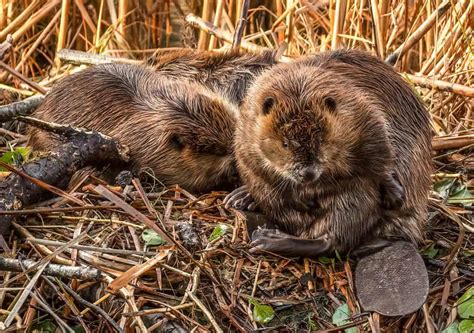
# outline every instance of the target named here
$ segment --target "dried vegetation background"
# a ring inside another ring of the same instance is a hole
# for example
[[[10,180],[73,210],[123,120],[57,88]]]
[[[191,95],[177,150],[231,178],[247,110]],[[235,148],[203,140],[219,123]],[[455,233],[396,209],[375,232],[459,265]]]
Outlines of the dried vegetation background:
[[[347,331],[468,332],[474,327],[473,249],[474,91],[473,41],[474,1],[376,0],[320,1],[316,0],[249,1],[248,22],[240,47],[250,50],[286,46],[285,56],[292,57],[343,47],[368,50],[384,59],[393,54],[400,55],[395,66],[414,86],[428,106],[436,133],[430,225],[422,252],[430,274],[431,287],[428,302],[417,313],[401,318],[385,318],[361,311],[354,296],[352,270],[354,263],[343,258],[321,258],[317,261],[255,257],[247,252],[245,224],[238,212],[225,210],[221,204],[224,193],[218,192],[198,196],[178,187],[163,189],[158,182],[136,180],[124,188],[109,186],[89,170],[74,178],[66,195],[18,211],[14,232],[0,239],[1,255],[0,290],[0,330],[74,331],[78,332],[145,331],[249,331],[266,327],[282,331],[308,330],[334,332],[342,325]],[[203,49],[226,48],[230,46],[244,6],[239,0],[115,0],[90,1],[78,0],[1,0],[0,5],[0,42],[11,41],[12,47],[4,53],[0,74],[1,103],[6,104],[46,91],[56,80],[85,66],[70,65],[56,57],[58,51],[66,48],[137,60],[147,59],[157,48],[186,46]],[[7,124],[0,129],[2,161],[11,163],[27,157],[26,138],[17,124]],[[156,221],[179,246],[160,246],[161,237],[149,229]]]

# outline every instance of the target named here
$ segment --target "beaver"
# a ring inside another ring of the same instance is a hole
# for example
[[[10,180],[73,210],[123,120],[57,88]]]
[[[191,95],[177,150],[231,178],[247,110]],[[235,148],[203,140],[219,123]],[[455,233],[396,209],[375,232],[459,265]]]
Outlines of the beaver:
[[[232,183],[238,177],[232,151],[233,138],[237,113],[235,105],[197,82],[171,80],[148,67],[126,64],[103,64],[86,69],[63,79],[50,90],[42,104],[34,111],[33,116],[43,120],[95,130],[117,139],[130,148],[132,165],[135,170],[145,167],[151,168],[157,178],[166,185],[178,184],[189,191],[202,192]],[[53,146],[58,144],[57,139],[48,134],[31,127],[29,143],[35,150],[49,150]]]
[[[268,219],[277,229],[258,229],[253,233],[252,252],[271,252],[284,255],[313,257],[330,251],[348,252],[364,245],[370,248],[384,247],[392,240],[401,239],[416,243],[421,240],[426,219],[431,167],[431,140],[432,134],[429,115],[423,104],[407,83],[388,65],[368,53],[354,50],[339,50],[301,58],[293,63],[276,65],[262,74],[250,88],[238,119],[234,148],[239,172],[245,186],[229,194],[225,201],[232,206],[245,201],[245,206],[252,202],[251,197]],[[401,202],[395,209],[387,209],[384,196],[392,190]]]
[[[213,91],[225,97],[235,104],[240,105],[245,98],[248,88],[255,79],[265,70],[270,68],[277,63],[279,50],[266,50],[260,53],[248,52],[238,50],[214,51],[179,48],[168,50],[162,50],[158,49],[145,63],[152,67],[161,74],[171,78],[175,78],[180,80],[184,79],[201,83]]]

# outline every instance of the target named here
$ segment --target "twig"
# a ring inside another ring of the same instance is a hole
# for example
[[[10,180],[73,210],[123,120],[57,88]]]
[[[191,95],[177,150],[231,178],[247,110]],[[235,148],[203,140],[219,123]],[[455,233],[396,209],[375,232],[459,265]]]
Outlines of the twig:
[[[185,19],[187,22],[196,27],[229,43],[233,43],[233,36],[229,33],[215,26],[209,22],[205,21],[199,17],[198,17],[193,14],[188,14]],[[257,52],[261,52],[267,50],[267,48],[261,47],[251,43],[242,40],[240,46],[245,49],[251,51]]]
[[[432,142],[432,146],[433,150],[439,150],[454,149],[474,145],[474,135],[461,135],[463,136],[440,137],[435,137]]]
[[[415,84],[424,87],[441,90],[441,91],[445,91],[469,97],[474,97],[474,88],[459,84],[435,79],[430,79],[426,77],[422,77],[408,74],[401,74],[407,77],[409,81],[411,81]]]
[[[101,272],[98,269],[90,267],[75,267],[62,265],[52,264],[48,263],[44,269],[43,274],[48,275],[67,278],[76,278],[84,280],[97,280],[99,277]],[[29,269],[36,266],[37,262],[28,259],[24,260],[20,260],[8,258],[0,257],[0,271],[5,271],[22,272],[25,268]],[[66,243],[61,243],[61,246],[65,244]]]
[[[40,214],[44,214],[64,212],[71,212],[91,210],[108,210],[117,208],[116,206],[110,205],[100,205],[98,206],[92,206],[74,207],[52,208],[47,208],[29,209],[10,211],[0,211],[0,215],[21,215]]]
[[[86,251],[90,251],[94,252],[114,254],[129,255],[135,255],[142,256],[149,255],[147,256],[156,255],[156,252],[144,251],[139,251],[120,249],[115,249],[98,247],[82,245],[73,245],[68,248],[81,250]],[[62,246],[66,243],[62,242],[42,239],[27,239],[27,241],[32,243],[55,247]]]
[[[244,0],[242,6],[241,10],[241,14],[238,25],[237,25],[234,36],[232,44],[232,48],[236,50],[240,48],[242,37],[248,22],[247,18],[248,14],[249,4],[249,0]]]
[[[35,293],[31,292],[30,294],[43,309],[46,312],[52,317],[54,318],[59,325],[63,330],[71,333],[75,333],[75,331],[60,317],[42,300],[40,296]]]
[[[35,274],[31,279],[17,300],[10,313],[7,317],[4,322],[5,326],[7,327],[11,325],[16,315],[19,311],[23,305],[31,291],[47,265],[46,261],[38,267],[38,271]]]
[[[31,114],[42,102],[44,98],[44,95],[35,95],[22,100],[17,102],[2,106],[0,106],[0,122],[5,122],[10,121],[14,118],[18,116],[23,116]]]
[[[6,40],[0,44],[0,60],[4,60],[2,59],[4,58],[6,53],[10,50],[13,45],[13,37],[9,34],[8,36],[7,34]]]
[[[78,302],[86,306],[91,308],[103,317],[113,328],[119,332],[123,332],[123,331],[119,325],[101,308],[85,300],[67,285],[60,281],[61,280],[56,280],[67,292],[67,293],[71,296]]]
[[[46,94],[47,90],[36,83],[23,76],[23,75],[0,60],[0,67],[4,70],[17,78],[27,85],[29,86],[38,92],[42,94]]]
[[[193,301],[203,312],[206,316],[214,328],[216,332],[223,332],[223,331],[218,324],[212,315],[202,302],[200,301],[194,293],[188,292],[187,293],[187,294]]]

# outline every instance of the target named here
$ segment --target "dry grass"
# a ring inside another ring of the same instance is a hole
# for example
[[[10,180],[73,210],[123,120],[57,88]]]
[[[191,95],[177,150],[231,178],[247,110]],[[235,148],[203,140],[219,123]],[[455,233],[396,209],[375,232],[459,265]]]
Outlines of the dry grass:
[[[437,137],[434,142],[436,170],[433,179],[437,190],[432,193],[430,226],[424,248],[438,251],[424,251],[431,282],[429,300],[421,311],[402,318],[382,318],[374,314],[361,313],[353,292],[352,263],[342,258],[298,261],[253,256],[247,252],[247,235],[239,213],[221,208],[222,192],[196,197],[179,188],[164,190],[149,182],[124,188],[111,188],[120,200],[112,210],[99,179],[87,174],[77,178],[70,188],[70,194],[97,208],[86,211],[61,197],[30,207],[17,218],[21,225],[0,245],[7,257],[68,265],[96,267],[103,272],[100,283],[76,279],[51,279],[31,273],[2,272],[0,282],[0,325],[6,321],[12,329],[54,326],[67,330],[78,325],[91,332],[113,331],[113,321],[128,331],[145,331],[145,326],[163,329],[174,323],[191,330],[247,331],[268,325],[281,331],[303,329],[335,331],[331,316],[341,304],[347,303],[352,314],[349,323],[360,330],[377,332],[398,330],[432,332],[440,331],[458,319],[456,301],[473,283],[473,221],[474,119],[474,55],[473,51],[474,1],[433,1],[419,0],[365,1],[270,0],[250,2],[247,25],[241,44],[244,49],[275,48],[287,42],[285,57],[289,58],[341,47],[365,49],[385,59],[393,53],[400,54],[396,66],[412,83],[429,107]],[[231,47],[243,6],[239,0],[165,1],[1,0],[0,5],[0,43],[12,34],[14,45],[2,61],[15,71],[1,71],[2,105],[29,96],[76,69],[56,59],[56,51],[66,48],[142,60],[158,48],[194,45],[202,49]],[[146,218],[159,221],[178,240],[195,253],[192,259],[185,250],[145,246],[141,236]],[[251,298],[273,307],[277,317],[267,325],[256,324]],[[3,128],[1,132],[3,153],[26,142],[23,134]],[[192,28],[189,22],[202,23],[199,18],[212,23],[214,34]],[[219,223],[231,227],[223,237],[210,241],[210,235]],[[447,197],[439,196],[441,184],[453,184]],[[187,24],[184,16],[193,12],[198,18],[188,18]],[[113,249],[130,250],[118,255]]]

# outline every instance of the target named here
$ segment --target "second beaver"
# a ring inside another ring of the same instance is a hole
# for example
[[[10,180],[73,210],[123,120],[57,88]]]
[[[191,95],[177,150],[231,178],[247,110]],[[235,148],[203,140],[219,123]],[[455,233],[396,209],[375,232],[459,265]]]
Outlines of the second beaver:
[[[184,79],[202,84],[211,90],[222,95],[235,104],[240,105],[245,98],[248,88],[258,76],[263,71],[270,68],[277,63],[275,58],[278,51],[271,50],[267,50],[260,53],[244,52],[239,50],[213,51],[179,48],[170,50],[162,50],[158,49],[153,56],[148,59],[147,64],[151,66],[160,73],[168,77],[181,80]]]
[[[166,185],[178,184],[188,190],[200,192],[226,185],[237,178],[232,149],[233,137],[235,127],[236,107],[225,99],[205,87],[195,82],[170,80],[149,68],[139,66],[120,64],[105,64],[86,69],[61,80],[49,91],[44,101],[32,115],[43,120],[80,127],[98,131],[117,139],[130,148],[134,168],[148,167],[152,169],[156,177]],[[30,143],[34,149],[47,150],[58,143],[52,136],[36,129],[30,129]]]
[[[246,190],[231,193],[226,201],[233,203],[247,190],[268,218],[281,230],[262,230],[255,233],[254,251],[268,251],[289,256],[315,256],[332,250],[349,251],[372,240],[404,239],[416,242],[421,240],[426,215],[431,165],[431,135],[430,118],[422,103],[411,89],[391,67],[371,55],[358,51],[341,50],[303,58],[293,63],[274,66],[259,77],[250,89],[237,126],[235,149],[239,172],[246,186]],[[398,182],[405,191],[399,210],[387,211],[383,206],[384,187],[392,188]]]

